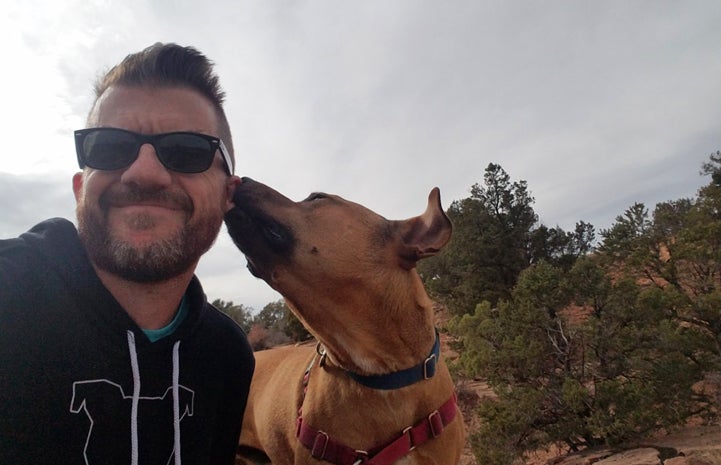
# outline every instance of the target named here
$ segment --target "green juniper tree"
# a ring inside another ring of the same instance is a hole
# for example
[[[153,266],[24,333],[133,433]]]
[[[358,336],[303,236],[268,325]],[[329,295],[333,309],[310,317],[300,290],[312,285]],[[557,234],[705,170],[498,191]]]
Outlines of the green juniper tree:
[[[531,230],[531,248],[541,260],[531,260],[504,298],[478,300],[474,311],[457,315],[449,324],[450,332],[458,337],[460,355],[455,369],[465,376],[486,379],[497,397],[480,405],[481,426],[469,436],[478,461],[487,465],[519,463],[526,452],[552,444],[564,444],[572,451],[599,444],[616,444],[643,436],[659,428],[670,429],[684,423],[690,416],[704,414],[717,408],[705,394],[692,387],[711,370],[718,370],[721,357],[721,179],[721,153],[715,153],[703,167],[702,174],[711,175],[713,181],[699,190],[696,198],[659,203],[651,214],[643,204],[635,203],[601,234],[603,240],[596,251],[587,246],[558,248],[560,232],[538,227]],[[585,245],[594,231],[580,223],[574,233]],[[457,261],[457,254],[445,258],[447,270],[468,262]],[[424,276],[442,282],[444,267]],[[484,243],[483,238],[468,242],[462,235],[460,248]],[[554,251],[562,250],[563,260],[554,259]]]

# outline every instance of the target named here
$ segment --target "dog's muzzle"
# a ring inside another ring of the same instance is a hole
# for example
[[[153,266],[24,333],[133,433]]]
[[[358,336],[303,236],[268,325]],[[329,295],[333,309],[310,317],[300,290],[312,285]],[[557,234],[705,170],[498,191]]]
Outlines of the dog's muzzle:
[[[264,279],[274,263],[285,260],[291,255],[296,242],[292,230],[262,208],[260,199],[269,194],[261,189],[268,187],[246,178],[243,183],[237,187],[233,199],[236,206],[226,214],[224,220],[229,233],[234,243],[245,255],[248,260],[248,267],[255,276]]]

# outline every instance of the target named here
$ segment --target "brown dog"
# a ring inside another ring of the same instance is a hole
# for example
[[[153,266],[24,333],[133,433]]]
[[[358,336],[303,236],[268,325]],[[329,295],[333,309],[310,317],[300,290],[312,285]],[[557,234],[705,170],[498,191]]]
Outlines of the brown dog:
[[[289,307],[318,341],[318,347],[306,346],[277,348],[256,353],[256,367],[240,440],[241,463],[253,463],[250,458],[266,460],[276,465],[334,463],[341,465],[363,463],[380,465],[401,464],[456,464],[464,443],[464,425],[455,401],[454,386],[444,362],[440,359],[431,302],[416,271],[416,260],[436,254],[450,239],[451,225],[441,207],[439,189],[431,191],[424,214],[402,221],[390,221],[357,204],[332,195],[313,194],[300,203],[292,201],[264,185],[245,177],[235,192],[235,207],[225,218],[232,239],[247,257],[249,270],[283,295]]]

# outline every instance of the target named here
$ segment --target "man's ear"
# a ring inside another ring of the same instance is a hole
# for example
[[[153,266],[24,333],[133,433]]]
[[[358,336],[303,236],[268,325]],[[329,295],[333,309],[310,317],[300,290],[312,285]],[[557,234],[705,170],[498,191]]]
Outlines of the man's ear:
[[[77,203],[82,195],[84,181],[83,172],[77,172],[72,179],[72,185],[75,198]]]
[[[225,211],[226,213],[236,206],[233,202],[234,193],[237,186],[242,182],[240,177],[234,175],[227,178],[226,183],[226,187],[225,191],[226,196],[225,201]]]

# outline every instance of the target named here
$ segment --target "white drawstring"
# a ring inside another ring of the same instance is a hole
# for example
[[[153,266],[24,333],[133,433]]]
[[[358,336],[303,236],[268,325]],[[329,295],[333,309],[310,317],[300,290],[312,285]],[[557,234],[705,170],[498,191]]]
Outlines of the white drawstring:
[[[131,465],[138,465],[139,456],[138,421],[138,408],[141,388],[138,359],[137,354],[134,335],[133,331],[127,331],[127,335],[133,378],[133,391],[131,413]],[[181,446],[180,423],[179,388],[179,351],[180,341],[176,341],[173,348],[173,365],[172,382],[173,404],[174,440],[174,461],[175,465],[181,465]]]
[[[175,465],[181,465],[180,420],[179,393],[179,351],[180,341],[176,341],[173,348],[173,378],[172,383],[173,398],[174,442],[174,451]]]
[[[131,365],[133,377],[133,391],[131,413],[131,465],[138,465],[138,455],[139,451],[138,446],[138,407],[140,392],[140,379],[136,348],[134,335],[132,331],[127,331],[128,344],[131,362]]]

